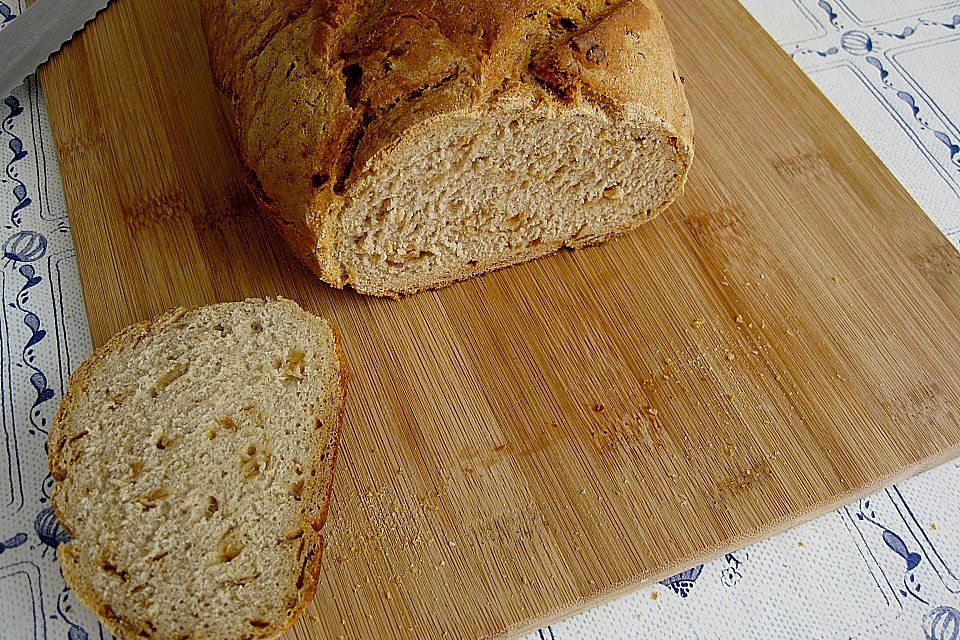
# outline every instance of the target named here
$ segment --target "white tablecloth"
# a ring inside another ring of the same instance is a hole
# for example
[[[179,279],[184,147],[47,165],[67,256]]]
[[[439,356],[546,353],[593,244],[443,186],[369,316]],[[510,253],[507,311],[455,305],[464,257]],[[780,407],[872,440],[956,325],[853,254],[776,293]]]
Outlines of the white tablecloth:
[[[763,640],[825,638],[960,640],[960,462],[953,462],[783,534],[532,634],[529,639],[646,638],[689,640],[727,638]],[[80,640],[110,637],[64,585],[54,549],[64,535],[49,507],[50,478],[46,466],[46,435],[69,373],[92,350],[55,152],[39,87],[33,78],[0,105],[0,212],[2,249],[0,335],[0,640]],[[960,0],[742,0],[761,23],[830,98],[956,246],[960,240]],[[24,0],[0,0],[0,25],[13,21],[25,6]]]

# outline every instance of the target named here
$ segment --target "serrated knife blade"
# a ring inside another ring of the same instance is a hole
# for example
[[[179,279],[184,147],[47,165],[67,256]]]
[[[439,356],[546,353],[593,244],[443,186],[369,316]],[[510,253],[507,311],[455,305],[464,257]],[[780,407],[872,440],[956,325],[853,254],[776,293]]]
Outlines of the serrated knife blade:
[[[0,96],[7,96],[41,65],[57,52],[90,22],[101,11],[107,7],[111,0],[37,0],[34,4],[23,10],[20,15],[6,23],[0,31],[0,50],[4,58],[3,67],[0,71]]]

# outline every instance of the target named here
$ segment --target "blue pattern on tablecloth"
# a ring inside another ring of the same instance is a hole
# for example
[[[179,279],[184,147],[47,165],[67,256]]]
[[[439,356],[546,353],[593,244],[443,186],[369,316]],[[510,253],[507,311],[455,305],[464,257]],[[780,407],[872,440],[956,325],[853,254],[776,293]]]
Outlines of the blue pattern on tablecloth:
[[[530,640],[569,640],[581,638],[756,639],[830,638],[960,640],[960,464],[953,462],[787,532],[530,635]],[[0,317],[0,640],[82,640],[109,637],[88,610],[75,603],[60,574],[54,547],[66,536],[49,507],[50,479],[46,463],[46,433],[70,371],[90,352],[91,346],[54,147],[37,83],[33,78],[0,104],[0,225],[2,313]],[[840,109],[949,238],[960,245],[960,0],[743,0],[749,9]],[[23,10],[23,0],[0,0],[0,30]]]
[[[91,351],[90,341],[57,161],[44,105],[34,77],[0,102],[0,206],[2,265],[0,272],[0,448],[0,640],[66,639],[81,640],[110,637],[86,608],[77,604],[62,580],[56,557],[56,546],[67,537],[48,504],[52,483],[46,463],[46,436],[69,373]],[[17,17],[23,4],[0,1],[0,28]]]

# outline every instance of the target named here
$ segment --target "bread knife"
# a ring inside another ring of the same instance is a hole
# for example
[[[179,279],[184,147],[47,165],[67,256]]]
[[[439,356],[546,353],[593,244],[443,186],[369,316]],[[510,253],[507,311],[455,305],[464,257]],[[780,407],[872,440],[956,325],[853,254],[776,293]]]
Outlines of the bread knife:
[[[0,97],[7,96],[41,65],[57,52],[90,22],[101,11],[107,7],[111,0],[38,0],[15,16],[10,10],[0,14],[0,49],[4,58],[0,72]]]

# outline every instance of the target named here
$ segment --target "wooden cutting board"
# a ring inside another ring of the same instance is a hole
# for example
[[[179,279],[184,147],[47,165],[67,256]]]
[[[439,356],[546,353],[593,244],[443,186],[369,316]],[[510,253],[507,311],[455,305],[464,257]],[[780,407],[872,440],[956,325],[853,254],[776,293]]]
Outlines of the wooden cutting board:
[[[324,570],[315,602],[291,633],[293,638],[472,638],[515,634],[593,605],[815,516],[887,483],[960,454],[960,283],[958,255],[837,112],[734,0],[663,0],[698,127],[697,161],[686,195],[666,216],[605,247],[563,254],[402,301],[368,299],[325,287],[291,258],[244,188],[227,118],[209,78],[195,3],[160,0],[119,0],[45,69],[44,83],[56,137],[94,342],[100,344],[121,327],[176,305],[280,294],[334,320],[343,331],[352,376]]]

